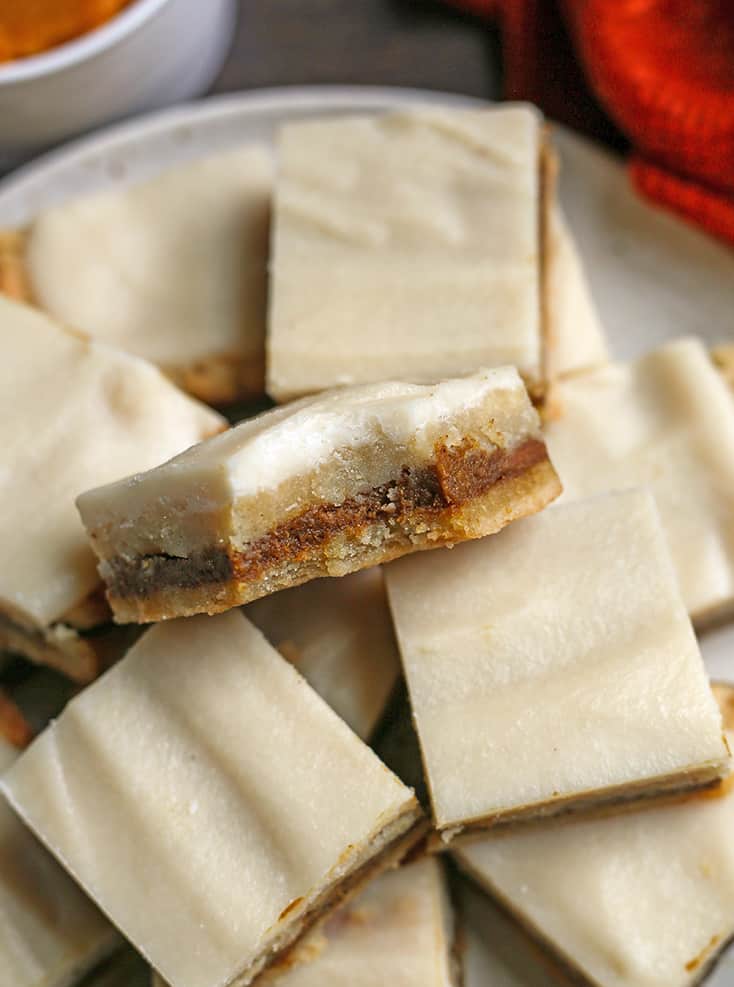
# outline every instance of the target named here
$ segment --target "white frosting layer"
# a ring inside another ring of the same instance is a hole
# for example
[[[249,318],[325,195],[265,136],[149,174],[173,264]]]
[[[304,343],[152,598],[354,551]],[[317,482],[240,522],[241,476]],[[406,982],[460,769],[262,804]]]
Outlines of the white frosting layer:
[[[560,383],[558,389],[563,416],[547,425],[546,436],[549,450],[564,487],[566,501],[609,489],[648,485],[655,495],[685,601],[693,619],[702,619],[734,603],[734,526],[731,508],[734,497],[734,400],[701,343],[693,339],[669,343],[631,365],[611,365]]]
[[[118,940],[116,932],[74,882],[34,837],[0,795],[0,983],[9,987],[64,987],[73,983],[116,945]],[[0,772],[9,769],[17,756],[17,752],[0,737]]]
[[[174,987],[212,987],[226,983],[249,966],[265,944],[297,918],[319,892],[377,849],[368,842],[413,802],[411,791],[402,785],[238,612],[169,622],[151,628],[123,661],[71,702],[61,716],[28,749],[2,781],[2,787],[19,811],[138,949]]]
[[[682,602],[654,501],[648,492],[628,490],[554,508],[514,524],[496,536],[456,547],[453,551],[406,557],[385,567],[388,590],[438,827],[452,827],[477,819],[635,784],[654,790],[656,779],[711,765],[727,765],[728,753],[722,738],[721,719],[706,678],[698,645]]]
[[[595,820],[551,823],[541,828],[517,830],[455,848],[460,863],[598,987],[683,987],[699,982],[702,967],[734,933],[734,788],[724,797],[697,797],[683,804]]]
[[[282,399],[339,384],[367,382],[408,374],[418,380],[468,373],[481,366],[515,364],[535,377],[540,376],[541,347],[539,291],[539,117],[532,107],[517,105],[478,110],[429,107],[379,116],[319,120],[288,124],[281,131],[274,211],[272,299],[268,345],[268,392]]]
[[[257,357],[262,354],[264,342],[269,207],[272,165],[268,151],[256,144],[164,172],[143,184],[76,199],[40,213],[31,227],[25,259],[37,302],[56,318],[124,349],[164,365],[182,366],[198,358],[221,353]]]
[[[222,426],[220,416],[184,396],[147,363],[65,332],[39,312],[0,297],[0,324],[4,346],[0,369],[0,446],[4,458],[0,474],[0,536],[3,548],[3,565],[0,574],[0,608],[42,625],[51,623],[81,601],[99,584],[94,559],[74,506],[74,498],[85,489],[151,467]]]
[[[155,470],[85,494],[77,501],[84,521],[90,529],[107,520],[109,511],[121,519],[136,517],[157,500],[161,511],[170,512],[177,498],[186,497],[192,509],[203,509],[229,504],[234,498],[259,495],[300,474],[306,474],[332,461],[337,467],[345,450],[379,448],[386,443],[403,448],[414,456],[433,458],[433,444],[442,431],[450,445],[452,438],[451,425],[456,417],[491,401],[498,439],[507,448],[539,430],[538,418],[515,368],[507,367],[482,371],[472,376],[427,385],[393,382],[334,390],[264,413],[183,453]],[[350,471],[346,460],[343,467],[345,475]]]
[[[366,739],[374,729],[395,686],[399,673],[399,658],[385,593],[381,568],[374,568],[336,579],[321,579],[265,597],[248,605],[245,613],[287,660],[291,661],[309,683],[359,736]]]

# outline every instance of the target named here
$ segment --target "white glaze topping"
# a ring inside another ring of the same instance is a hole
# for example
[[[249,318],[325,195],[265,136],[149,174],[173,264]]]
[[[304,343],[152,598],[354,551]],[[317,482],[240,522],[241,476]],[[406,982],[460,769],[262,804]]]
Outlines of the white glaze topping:
[[[340,384],[367,382],[409,374],[420,380],[460,375],[482,366],[514,364],[538,377],[541,354],[539,287],[539,116],[530,106],[517,105],[477,110],[429,107],[383,115],[299,122],[286,125],[281,132],[274,212],[272,299],[268,345],[269,392],[280,399]]]
[[[449,443],[464,436],[451,428],[456,417],[479,409],[486,403],[499,442],[507,449],[530,435],[539,435],[539,420],[515,368],[505,367],[481,371],[474,375],[427,385],[393,382],[334,390],[275,409],[250,420],[189,450],[154,470],[84,494],[77,502],[86,525],[91,529],[115,516],[121,524],[131,522],[157,502],[160,512],[174,511],[184,498],[192,510],[204,510],[230,504],[234,498],[259,495],[290,479],[332,462],[337,469],[345,451],[378,448],[386,443],[427,459],[433,459],[433,444],[439,436]],[[347,460],[342,472],[349,473]]]
[[[305,910],[314,896],[380,849],[381,829],[414,804],[411,791],[402,785],[240,614],[234,611],[214,618],[199,617],[160,624],[148,631],[123,661],[70,703],[64,712],[28,749],[1,782],[13,804],[139,950],[174,987],[210,987],[227,983],[247,969],[281,932]]]
[[[58,319],[121,348],[166,366],[180,366],[211,354],[261,355],[264,344],[268,226],[272,167],[269,152],[259,145],[252,145],[169,170],[141,184],[75,199],[42,212],[32,224],[25,258],[37,303]]]
[[[719,712],[709,689],[698,645],[681,599],[656,508],[649,492],[628,490],[557,507],[515,523],[496,536],[458,546],[451,552],[409,556],[385,567],[388,591],[438,826],[449,827],[522,808],[546,806],[559,799],[579,799],[636,783],[653,790],[657,778],[680,775],[713,764],[725,769],[728,760]]]

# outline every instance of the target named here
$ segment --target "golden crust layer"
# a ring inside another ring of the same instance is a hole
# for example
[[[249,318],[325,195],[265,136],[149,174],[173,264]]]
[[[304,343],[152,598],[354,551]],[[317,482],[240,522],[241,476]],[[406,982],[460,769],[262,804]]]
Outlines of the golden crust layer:
[[[0,687],[0,738],[3,738],[16,748],[23,748],[29,743],[33,735],[32,729],[18,707],[4,690]]]
[[[33,296],[29,278],[24,261],[24,254],[26,235],[24,231],[0,231],[0,292],[18,301],[33,303]]]

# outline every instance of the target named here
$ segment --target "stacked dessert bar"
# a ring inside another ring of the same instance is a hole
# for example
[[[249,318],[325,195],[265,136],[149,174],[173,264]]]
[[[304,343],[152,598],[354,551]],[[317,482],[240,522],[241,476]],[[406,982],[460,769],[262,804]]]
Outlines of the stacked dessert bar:
[[[7,358],[0,369],[2,414],[0,644],[11,666],[0,708],[0,986],[68,987],[97,967],[99,985],[130,982],[131,951],[109,960],[123,937],[148,964],[157,987],[376,987],[457,987],[463,981],[464,925],[454,894],[466,876],[488,894],[544,955],[543,976],[599,987],[691,987],[705,976],[734,935],[734,789],[729,771],[734,729],[734,685],[708,683],[695,629],[730,616],[734,602],[734,402],[726,379],[697,340],[675,340],[631,365],[610,362],[576,249],[555,200],[556,163],[548,128],[531,106],[469,110],[430,107],[378,116],[300,121],[282,128],[274,178],[268,149],[247,146],[136,185],[59,205],[0,237],[0,311]],[[75,695],[45,727],[17,689],[19,657],[73,678]],[[279,404],[234,426],[204,404],[263,394]]]

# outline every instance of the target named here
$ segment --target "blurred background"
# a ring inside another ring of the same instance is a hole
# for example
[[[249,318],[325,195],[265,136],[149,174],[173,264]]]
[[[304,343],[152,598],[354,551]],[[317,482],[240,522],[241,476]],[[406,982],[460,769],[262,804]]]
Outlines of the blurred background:
[[[238,22],[233,47],[214,88],[218,92],[287,84],[352,84],[397,85],[437,89],[494,99],[500,97],[502,72],[499,33],[495,25],[479,16],[461,12],[435,0],[240,0]]]
[[[64,139],[115,120],[207,95],[273,87],[329,84],[411,87],[490,99],[523,99],[537,104],[548,117],[628,155],[630,181],[639,193],[730,244],[734,243],[734,8],[730,0],[543,0],[206,0],[73,0],[28,0],[0,5],[0,174]]]

